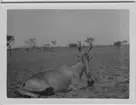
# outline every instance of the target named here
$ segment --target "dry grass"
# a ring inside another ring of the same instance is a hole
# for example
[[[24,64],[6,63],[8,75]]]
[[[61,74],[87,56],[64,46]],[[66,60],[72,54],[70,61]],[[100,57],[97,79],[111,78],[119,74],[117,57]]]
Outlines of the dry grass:
[[[124,46],[123,48],[117,49],[119,48],[107,47],[94,47],[93,51],[92,53],[95,58],[90,62],[90,71],[96,80],[95,83],[93,90],[89,88],[83,89],[81,89],[77,91],[72,91],[67,93],[63,93],[57,94],[53,96],[49,96],[49,97],[53,97],[60,98],[58,97],[73,98],[129,98],[129,50],[128,46]],[[23,82],[34,74],[44,69],[45,70],[48,68],[57,68],[61,65],[65,64],[70,65],[76,64],[76,60],[72,53],[78,49],[70,48],[56,48],[55,51],[46,51],[42,52],[38,51],[31,51],[29,52],[20,50],[15,52],[16,51],[13,51],[12,56],[8,56],[7,75],[7,92],[8,90],[7,96],[11,98],[16,97],[16,95],[12,92],[15,90],[20,86]]]

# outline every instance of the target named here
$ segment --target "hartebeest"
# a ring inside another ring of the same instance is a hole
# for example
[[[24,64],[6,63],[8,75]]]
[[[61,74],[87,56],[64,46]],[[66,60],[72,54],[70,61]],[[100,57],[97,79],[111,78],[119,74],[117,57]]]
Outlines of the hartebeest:
[[[87,52],[82,51],[81,46],[81,44],[80,43],[78,47],[81,47],[78,49],[80,54],[76,55],[78,59],[77,63],[75,65],[69,66],[64,65],[62,66],[57,70],[47,70],[39,73],[33,76],[26,81],[25,82],[22,86],[18,91],[20,94],[32,97],[38,97],[42,95],[49,95],[54,94],[58,92],[62,92],[68,90],[73,89],[73,90],[81,88],[81,86],[80,81],[83,74],[84,73],[85,73],[88,81],[84,86],[89,83],[90,83],[89,78],[90,78],[89,73],[89,61],[93,58],[89,56],[89,53],[93,47],[92,43],[91,42],[89,48]]]

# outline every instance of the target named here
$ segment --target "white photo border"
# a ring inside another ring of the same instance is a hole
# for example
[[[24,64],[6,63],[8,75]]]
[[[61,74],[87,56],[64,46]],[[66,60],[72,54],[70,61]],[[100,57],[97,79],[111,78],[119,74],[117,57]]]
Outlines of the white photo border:
[[[68,1],[72,1],[70,2],[77,1],[79,2],[82,1],[80,2],[85,1],[91,1],[89,2],[94,1],[100,1],[98,2],[103,1],[111,1],[109,0],[0,0],[3,2],[44,2],[49,1],[53,2],[51,1],[55,2],[62,1],[63,2]],[[124,1],[122,2],[126,1],[124,2],[132,1],[136,1],[136,0],[110,0],[113,1],[118,1],[116,2],[120,1],[118,2]]]
[[[11,3],[13,4],[0,4],[0,51],[1,49],[0,54],[1,58],[0,63],[1,66],[0,79],[1,86],[0,87],[1,92],[0,95],[0,102],[4,104],[20,104],[18,103],[25,104],[50,104],[63,104],[67,103],[80,104],[92,104],[90,103],[97,104],[118,104],[120,103],[125,104],[136,103],[136,65],[135,67],[136,61],[136,55],[135,57],[136,51],[136,27],[136,3],[118,3],[120,4],[114,3],[90,3],[57,3],[31,4],[32,3],[26,4],[17,4]],[[6,46],[7,20],[7,10],[11,10],[9,9],[87,9],[129,9],[129,17],[130,17],[129,31],[130,39],[129,37],[130,47],[130,73],[129,92],[129,99],[83,99],[79,98],[73,99],[63,99],[65,98],[55,99],[20,99],[14,98],[16,99],[11,98],[7,98],[6,78],[7,74],[6,72],[7,68],[7,61],[6,50]]]

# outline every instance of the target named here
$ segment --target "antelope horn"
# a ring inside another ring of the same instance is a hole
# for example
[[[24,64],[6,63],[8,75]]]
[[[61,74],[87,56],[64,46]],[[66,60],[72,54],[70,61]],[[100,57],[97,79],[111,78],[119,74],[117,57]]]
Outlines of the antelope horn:
[[[78,43],[78,51],[81,52],[82,51],[81,42],[82,41],[77,41]]]
[[[81,56],[82,52],[81,41],[77,41],[78,44],[77,49],[78,47],[78,52],[74,52],[73,55],[76,56],[77,59]]]
[[[92,50],[93,46],[92,41],[91,43],[90,41],[89,46],[87,53],[88,53]]]

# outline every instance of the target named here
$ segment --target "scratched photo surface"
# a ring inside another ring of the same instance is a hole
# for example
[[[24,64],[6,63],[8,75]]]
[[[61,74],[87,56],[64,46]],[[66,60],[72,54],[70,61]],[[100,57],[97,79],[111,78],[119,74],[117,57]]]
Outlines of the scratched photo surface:
[[[47,9],[39,10],[33,10],[8,10],[7,13],[7,97],[10,98],[90,98],[94,98],[101,99],[99,98],[124,99],[129,99],[129,10],[113,9],[105,9],[75,10],[45,10]]]

